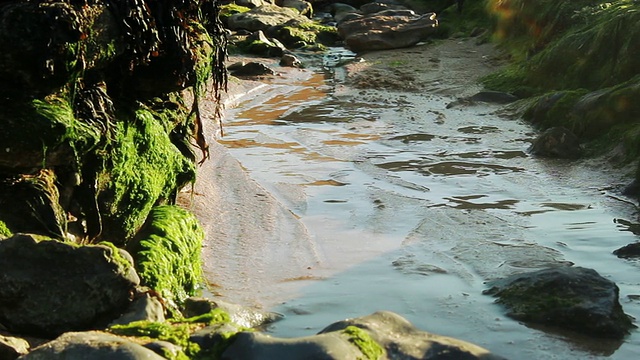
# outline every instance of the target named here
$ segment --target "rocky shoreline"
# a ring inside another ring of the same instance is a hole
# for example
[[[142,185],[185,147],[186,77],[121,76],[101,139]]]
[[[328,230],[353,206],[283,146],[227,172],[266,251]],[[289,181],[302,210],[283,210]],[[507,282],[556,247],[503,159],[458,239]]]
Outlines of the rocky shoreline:
[[[127,359],[247,358],[396,358],[437,359],[452,356],[477,359],[502,358],[473,344],[421,331],[397,314],[384,311],[331,324],[317,335],[291,339],[273,338],[258,331],[263,325],[279,320],[280,315],[196,295],[209,265],[199,257],[202,243],[224,212],[203,220],[206,209],[194,210],[198,191],[231,197],[249,180],[214,141],[224,128],[218,127],[219,104],[231,106],[243,96],[264,86],[258,78],[228,80],[223,69],[225,48],[222,25],[200,15],[202,8],[217,15],[218,8],[210,1],[152,6],[141,0],[108,5],[95,1],[24,2],[9,1],[0,8],[0,46],[11,50],[0,58],[0,77],[8,86],[2,89],[1,139],[5,147],[0,164],[0,359],[38,359],[96,357]],[[636,92],[637,76],[626,82],[577,83],[585,88],[548,92],[538,78],[512,72],[490,78],[496,64],[505,64],[507,56],[493,54],[486,29],[475,27],[449,48],[480,59],[477,75],[488,75],[485,85],[495,88],[496,93],[486,94],[474,79],[461,79],[452,107],[496,99],[516,101],[512,111],[547,129],[559,124],[565,129],[540,141],[538,156],[594,154],[598,134],[618,124],[633,134],[635,123],[627,118],[637,110],[627,99]],[[419,15],[403,7],[377,3],[358,8],[334,5],[331,16],[338,28],[314,28],[312,33],[331,43],[341,39],[353,49],[362,51],[365,61],[345,63],[337,76],[343,76],[335,92],[344,94],[372,87],[386,91],[421,91],[434,79],[419,58],[438,68],[442,57],[419,44],[427,37],[439,34],[440,25],[429,11]],[[526,322],[550,324],[601,338],[622,339],[635,327],[618,302],[618,286],[591,270],[561,265],[557,268],[495,282],[487,293],[498,296],[512,317]],[[292,35],[291,27],[269,25],[268,34],[286,38],[284,49],[273,38],[256,36],[270,45],[255,48],[270,54],[288,55],[288,48],[319,50],[320,38],[308,39],[309,33]],[[216,188],[215,177],[229,166],[237,167],[234,190]],[[255,47],[256,41],[240,31],[261,31],[237,21],[230,38]],[[393,34],[403,33],[402,47],[418,45],[419,52],[373,52],[394,47]],[[193,191],[185,191],[205,166],[210,166],[209,183],[197,181]],[[376,26],[392,33],[392,39],[362,35]],[[629,156],[637,138],[629,135],[623,140],[622,158]],[[455,66],[469,66],[448,58],[444,75],[455,78]],[[305,72],[295,66],[279,69],[280,75],[294,77]],[[543,56],[530,55],[541,67],[550,69]],[[205,81],[212,78],[213,93],[204,96]],[[633,24],[635,14],[618,11],[618,15]],[[627,74],[633,62],[628,60],[616,75]],[[246,20],[248,9],[230,15]],[[29,24],[38,24],[38,36],[32,36]],[[388,23],[390,18],[401,18],[409,24]],[[589,284],[583,287],[555,286],[559,284]],[[586,118],[586,124],[575,125],[576,118]],[[569,135],[577,137],[570,145],[564,141]],[[511,1],[503,6],[520,6],[520,1]],[[296,8],[309,3],[297,2],[289,7]],[[381,66],[392,59],[396,66]],[[25,53],[37,60],[24,61]],[[582,8],[582,17],[593,16]],[[473,5],[470,12],[485,6]]]

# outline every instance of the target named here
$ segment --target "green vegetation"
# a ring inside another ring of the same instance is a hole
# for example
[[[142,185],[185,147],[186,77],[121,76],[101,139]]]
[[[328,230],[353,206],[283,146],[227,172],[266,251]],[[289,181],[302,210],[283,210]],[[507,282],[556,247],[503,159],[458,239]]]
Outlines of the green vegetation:
[[[138,272],[144,284],[158,291],[166,301],[172,304],[180,304],[189,296],[195,295],[198,287],[202,283],[201,254],[201,249],[204,233],[194,215],[176,206],[165,205],[156,207],[149,213],[149,219],[137,238],[131,252],[134,257]]]
[[[196,317],[165,322],[138,321],[123,325],[114,325],[107,330],[116,335],[136,337],[149,341],[154,340],[163,340],[179,346],[184,350],[175,356],[168,354],[170,359],[178,360],[191,359],[216,359],[228,345],[230,340],[236,332],[219,332],[219,343],[210,349],[201,349],[199,345],[193,342],[189,341],[190,335],[195,331],[206,326],[230,324],[231,322],[229,315],[221,309],[215,309],[210,312]],[[239,328],[238,331],[243,330]]]
[[[349,341],[359,348],[361,352],[365,355],[366,359],[371,360],[376,360],[382,357],[385,353],[384,348],[374,340],[371,337],[366,331],[358,327],[354,326],[349,326],[344,329],[341,332],[349,337]]]
[[[235,14],[247,12],[247,11],[251,10],[250,8],[238,5],[234,2],[231,2],[231,3],[223,5],[220,6],[220,12],[219,14],[220,18],[224,20],[224,19],[229,17]]]
[[[176,121],[173,116],[164,114],[165,110],[156,111],[142,105],[128,121],[118,122],[112,153],[104,158],[106,166],[98,179],[100,202],[109,207],[103,209],[103,231],[102,238],[117,243],[131,239],[137,232],[145,221],[153,206],[162,201],[172,201],[176,190],[195,178],[195,168],[193,163],[181,153],[171,141],[166,127],[172,126],[170,121]],[[122,113],[121,118],[127,116]]]
[[[493,39],[511,55],[513,61],[508,67],[481,80],[488,89],[510,92],[522,97],[535,97],[526,101],[524,117],[542,128],[564,126],[570,129],[583,140],[588,141],[587,153],[601,155],[617,146],[616,151],[623,151],[616,158],[623,161],[633,161],[638,155],[638,114],[640,107],[634,99],[640,94],[640,58],[636,54],[638,40],[640,36],[640,3],[630,0],[601,1],[595,0],[569,1],[542,0],[538,1],[522,0],[486,0],[486,9],[491,15],[494,22]]]
[[[0,221],[0,239],[11,237],[12,233],[3,221]]]

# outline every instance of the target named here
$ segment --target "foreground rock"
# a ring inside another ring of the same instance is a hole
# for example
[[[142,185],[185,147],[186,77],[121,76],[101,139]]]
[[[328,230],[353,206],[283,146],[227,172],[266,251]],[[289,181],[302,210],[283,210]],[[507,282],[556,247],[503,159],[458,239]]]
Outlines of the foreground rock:
[[[107,331],[68,332],[49,342],[35,348],[25,355],[19,356],[20,360],[59,359],[182,359],[193,358],[240,359],[244,360],[259,359],[417,359],[425,360],[448,359],[483,359],[487,360],[503,358],[475,345],[460,340],[428,333],[417,329],[405,319],[395,313],[383,311],[366,316],[333,323],[316,335],[289,339],[275,338],[259,332],[253,331],[234,322],[234,317],[217,307],[208,312],[178,321],[166,322],[139,321],[126,325],[110,327]],[[206,311],[214,302],[207,303],[206,299],[193,299],[191,311]],[[26,346],[21,349],[17,349],[13,359],[26,352]],[[258,318],[253,324],[264,325],[264,321]],[[233,311],[237,305],[226,304]]]
[[[47,337],[56,336],[66,331],[84,329],[97,323],[114,319],[130,303],[130,295],[138,284],[139,279],[125,251],[116,251],[113,247],[99,245],[79,247],[52,240],[39,241],[28,235],[16,235],[11,238],[0,241],[0,322],[13,332],[29,334]]]
[[[582,151],[579,139],[576,135],[566,128],[562,127],[553,127],[546,130],[535,139],[529,150],[530,154],[552,158],[577,159],[581,157]]]
[[[291,339],[280,339],[257,333],[239,333],[233,343],[223,354],[223,359],[341,359],[361,358],[368,359],[502,359],[502,357],[495,355],[480,347],[460,340],[428,333],[417,329],[405,319],[395,313],[383,311],[363,317],[336,322],[314,336]]]
[[[21,360],[76,359],[107,359],[130,360],[142,359],[151,360],[164,360],[165,358],[142,346],[133,342],[117,336],[105,333],[97,332],[83,332],[77,333],[67,333],[54,340],[35,349],[31,352],[19,358]]]
[[[497,303],[503,304],[508,310],[507,315],[517,320],[534,323],[554,326],[598,337],[619,339],[625,336],[633,326],[630,319],[624,312],[618,300],[619,290],[615,283],[599,275],[595,270],[579,267],[558,267],[524,274],[518,274],[489,283],[490,288],[483,293],[498,297]]]
[[[435,32],[438,25],[435,13],[419,15],[410,10],[387,10],[365,16],[357,17],[338,23],[338,32],[343,39],[348,48],[355,52],[392,49],[412,46],[423,40],[429,35]]]

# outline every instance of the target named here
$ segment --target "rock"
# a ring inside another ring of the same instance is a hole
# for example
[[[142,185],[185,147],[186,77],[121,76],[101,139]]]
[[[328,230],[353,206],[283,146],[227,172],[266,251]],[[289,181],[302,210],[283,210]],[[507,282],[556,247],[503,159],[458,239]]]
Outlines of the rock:
[[[355,327],[364,330],[371,338],[385,349],[386,354],[385,359],[420,359],[424,360],[437,359],[469,359],[498,360],[504,358],[491,353],[487,350],[476,345],[460,340],[430,333],[417,329],[408,321],[397,314],[387,311],[379,311],[367,316],[336,322],[323,329],[320,334],[342,331],[351,327]]]
[[[99,322],[110,322],[130,303],[130,295],[138,284],[139,279],[133,268],[131,257],[122,250],[115,251],[112,247],[102,245],[88,246],[76,246],[52,240],[37,241],[33,236],[19,234],[0,242],[0,322],[13,332],[37,336],[49,337],[56,336],[64,332],[89,328]]]
[[[274,5],[266,4],[255,8],[247,12],[231,15],[228,19],[228,28],[232,30],[244,29],[252,31],[266,30],[270,27],[284,24],[293,20],[302,23],[309,22],[309,19],[299,14],[296,10],[281,7]]]
[[[352,19],[357,17],[361,17],[361,12],[353,6],[347,4],[341,3],[334,3],[329,6],[330,12],[333,16],[334,20],[339,23],[348,19]]]
[[[183,315],[188,318],[208,313],[213,310],[218,308],[224,310],[230,317],[232,322],[243,327],[252,328],[275,322],[282,319],[283,315],[277,313],[262,311],[258,309],[211,299],[192,297],[185,301],[184,306]]]
[[[179,354],[182,354],[184,356],[182,347],[167,341],[157,340],[142,345],[146,348],[151,350],[155,353],[164,357],[171,359],[178,359]]]
[[[359,52],[364,51],[392,49],[412,46],[423,40],[429,35],[434,33],[438,24],[435,13],[430,13],[420,16],[409,10],[388,10],[382,12],[343,21],[338,24],[338,32],[343,38],[346,44],[352,51]]]
[[[117,336],[105,333],[97,332],[70,332],[62,335],[54,340],[36,348],[28,354],[20,357],[19,360],[40,360],[63,359],[81,359],[104,360],[114,359],[123,360],[166,360],[166,358],[159,355],[141,345]]]
[[[613,251],[613,254],[620,258],[636,258],[640,257],[640,243],[632,243]]]
[[[553,326],[603,338],[621,339],[634,327],[629,317],[625,314],[618,300],[619,290],[615,283],[599,275],[595,270],[579,267],[559,267],[515,275],[488,283],[489,287],[484,293],[498,298],[496,302],[506,307],[508,316],[521,321]]]
[[[197,344],[204,351],[223,348],[229,339],[229,334],[234,334],[245,329],[230,323],[226,324],[216,324],[208,326],[198,330],[190,335],[189,341]]]
[[[135,321],[141,321],[143,320],[155,322],[164,322],[165,318],[164,314],[165,310],[163,305],[158,297],[149,295],[149,293],[144,293],[130,304],[125,313],[120,317],[109,324],[109,326],[118,325],[125,325]]]
[[[380,2],[372,2],[363,5],[358,9],[364,14],[372,14],[388,10],[410,10],[405,6],[397,4]]]
[[[19,338],[0,335],[0,359],[7,360],[14,360],[20,356],[28,353],[30,346],[26,340]]]
[[[529,152],[534,155],[553,158],[576,159],[581,156],[582,150],[578,137],[569,130],[563,127],[553,127],[546,130],[535,139],[530,148]]]
[[[451,103],[447,104],[446,108],[451,108],[455,107],[459,105],[472,105],[478,102],[490,103],[499,104],[507,104],[518,100],[517,96],[505,92],[493,91],[481,91],[469,97],[459,98]]]
[[[236,0],[234,1],[236,5],[245,7],[250,8],[254,8],[267,4],[268,4],[272,1],[258,0]]]
[[[302,64],[300,60],[295,56],[291,54],[284,54],[281,59],[279,64],[282,66],[287,67],[292,67],[301,68]]]
[[[358,347],[350,343],[347,336],[343,336],[337,332],[327,334],[289,339],[271,337],[262,333],[246,332],[240,332],[234,336],[233,343],[222,353],[221,360],[232,360],[241,359],[245,360],[292,359],[316,359],[331,360],[354,359],[367,359]]]
[[[475,94],[468,98],[470,101],[479,102],[493,103],[500,104],[507,104],[518,100],[517,96],[505,92],[495,91],[482,91]]]
[[[287,8],[291,8],[296,10],[302,15],[309,17],[313,16],[313,8],[310,2],[302,0],[280,0],[276,1],[276,5]]]
[[[462,341],[421,331],[417,329],[405,319],[396,314],[382,311],[368,316],[337,322],[329,326],[316,335],[290,339],[277,338],[258,333],[241,332],[236,335],[232,343],[222,355],[222,359],[420,359],[503,359],[478,346]]]
[[[279,40],[267,37],[262,30],[258,30],[250,35],[243,41],[238,44],[241,48],[245,49],[247,53],[265,57],[281,57],[287,49]]]
[[[244,77],[257,76],[272,75],[276,74],[274,70],[263,64],[258,62],[251,62],[247,63],[235,63],[228,67],[228,69],[233,76]]]

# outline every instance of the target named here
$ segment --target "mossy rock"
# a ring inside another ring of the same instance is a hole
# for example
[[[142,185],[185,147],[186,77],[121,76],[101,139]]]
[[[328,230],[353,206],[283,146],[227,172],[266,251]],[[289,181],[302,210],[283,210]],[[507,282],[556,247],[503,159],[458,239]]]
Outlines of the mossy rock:
[[[276,37],[286,46],[289,48],[295,48],[317,46],[325,47],[328,46],[335,46],[341,39],[335,27],[331,26],[322,25],[316,22],[308,21],[307,22],[297,23],[277,27],[274,32]]]
[[[99,143],[102,135],[99,127],[95,127],[80,120],[75,116],[72,105],[66,97],[58,95],[51,95],[42,99],[26,100],[10,98],[0,100],[0,107],[3,111],[0,115],[0,122],[3,126],[0,136],[0,141],[3,149],[0,153],[0,167],[8,170],[22,172],[30,172],[37,169],[55,166],[72,164]]]
[[[53,171],[45,169],[33,175],[13,175],[0,178],[0,225],[0,233],[8,235],[19,232],[31,233],[48,236],[58,239],[64,239],[66,235],[67,224],[66,219],[66,213],[59,203],[59,194],[56,185],[57,179]]]
[[[194,215],[179,207],[170,205],[154,207],[144,228],[140,232],[131,248],[131,252],[135,260],[136,268],[143,283],[161,294],[163,298],[175,307],[183,302],[187,297],[195,295],[202,281],[202,273],[201,248],[204,237],[204,233],[198,221]]]
[[[164,322],[138,321],[123,325],[116,325],[112,326],[107,330],[111,333],[122,336],[135,337],[145,340],[157,340],[166,341],[183,348],[183,353],[168,357],[170,359],[181,359],[198,358],[203,355],[207,355],[210,349],[202,349],[197,343],[192,341],[191,337],[194,332],[206,326],[229,324],[231,321],[229,315],[219,309],[217,309],[197,317],[185,319]],[[224,342],[227,342],[236,332],[225,334]]]
[[[181,121],[165,114],[166,109],[156,111],[142,104],[129,119],[118,123],[117,134],[114,139],[112,153],[104,158],[105,165],[97,180],[98,202],[102,216],[102,233],[99,238],[121,245],[132,239],[144,223],[152,208],[157,204],[164,202],[173,202],[177,190],[195,178],[195,166],[193,162],[171,141],[170,134],[176,122]]]
[[[379,359],[386,354],[384,348],[371,337],[368,332],[356,326],[348,326],[339,332],[347,336],[349,341],[357,347],[368,360],[375,360]]]
[[[623,311],[618,299],[619,290],[615,283],[599,275],[595,270],[578,267],[559,267],[520,274],[516,274],[506,278],[490,282],[489,287],[484,293],[498,298],[496,302],[507,307],[507,315],[517,320],[534,323],[554,326],[598,337],[621,339],[634,327],[630,319]]]

